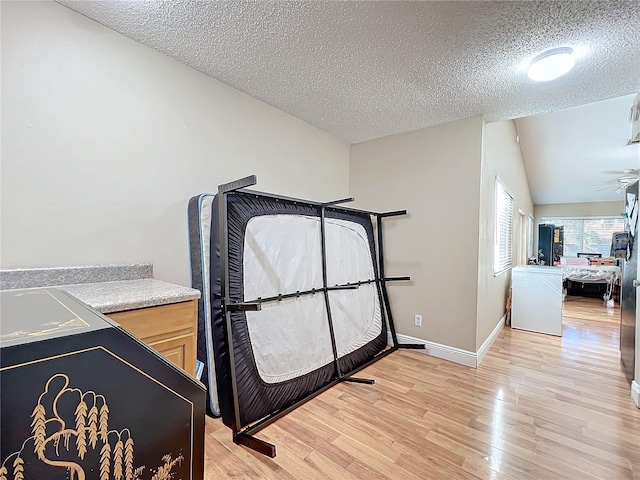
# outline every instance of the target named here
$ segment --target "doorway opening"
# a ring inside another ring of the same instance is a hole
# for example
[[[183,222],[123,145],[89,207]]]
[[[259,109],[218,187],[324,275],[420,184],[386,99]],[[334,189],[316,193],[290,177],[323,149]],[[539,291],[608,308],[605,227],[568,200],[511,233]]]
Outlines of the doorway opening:
[[[527,265],[528,245],[528,225],[526,213],[519,208],[519,218],[517,258],[517,265]]]

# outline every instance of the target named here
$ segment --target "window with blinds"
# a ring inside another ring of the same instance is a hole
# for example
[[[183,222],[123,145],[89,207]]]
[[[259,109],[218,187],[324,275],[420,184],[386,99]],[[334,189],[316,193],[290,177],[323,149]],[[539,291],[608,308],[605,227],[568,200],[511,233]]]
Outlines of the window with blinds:
[[[548,223],[558,226],[564,226],[564,257],[576,257],[578,252],[591,253],[600,253],[604,257],[610,257],[612,237],[613,233],[625,231],[625,220],[620,217],[592,217],[588,218],[568,217],[561,218],[553,217],[541,218],[542,223]]]
[[[513,207],[514,203],[513,196],[502,182],[496,176],[495,191],[495,222],[496,226],[494,244],[494,274],[500,273],[512,267],[512,248],[513,226]]]

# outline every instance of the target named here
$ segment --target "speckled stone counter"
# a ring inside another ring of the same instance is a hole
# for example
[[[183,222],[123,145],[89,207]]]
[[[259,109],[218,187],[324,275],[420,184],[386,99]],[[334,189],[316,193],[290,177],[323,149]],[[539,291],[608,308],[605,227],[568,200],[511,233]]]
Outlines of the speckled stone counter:
[[[110,313],[181,302],[200,298],[200,291],[193,289],[149,278],[145,279],[105,282],[63,286],[59,287],[102,313]]]
[[[149,263],[131,264],[89,265],[80,266],[48,267],[5,269],[0,271],[0,290],[9,290],[27,288],[49,287],[63,285],[68,285],[141,279],[153,277],[153,265]]]
[[[56,287],[69,293],[88,305],[103,313],[111,313],[188,301],[199,298],[201,293],[197,290],[153,279],[153,268],[151,264],[127,264],[125,265],[110,265],[1,270],[0,273],[0,290],[9,290],[21,288]]]

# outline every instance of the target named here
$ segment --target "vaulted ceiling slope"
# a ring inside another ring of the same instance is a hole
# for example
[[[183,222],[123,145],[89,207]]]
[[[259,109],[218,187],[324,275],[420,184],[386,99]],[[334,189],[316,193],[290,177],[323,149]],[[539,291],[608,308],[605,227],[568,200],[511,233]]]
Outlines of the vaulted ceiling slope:
[[[516,118],[633,93],[640,88],[640,1],[443,1],[439,2],[245,1],[206,1],[198,0],[144,1],[58,0],[65,5],[125,35],[244,92],[353,143],[485,113],[489,121]],[[552,83],[535,83],[527,78],[526,69],[530,60],[542,51],[557,46],[570,46],[578,53],[578,63],[569,75]]]
[[[516,124],[532,197],[534,204],[622,201],[624,194],[616,189],[620,186],[617,180],[624,175],[625,169],[636,170],[640,167],[640,145],[626,145],[632,133],[629,114],[635,95],[634,94],[516,120]]]

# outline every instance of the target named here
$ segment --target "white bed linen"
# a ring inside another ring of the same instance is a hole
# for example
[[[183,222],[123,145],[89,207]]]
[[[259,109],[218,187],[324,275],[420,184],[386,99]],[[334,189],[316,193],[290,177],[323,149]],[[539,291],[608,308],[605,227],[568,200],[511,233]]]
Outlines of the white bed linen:
[[[267,215],[252,218],[247,225],[245,233],[243,266],[244,300],[248,301],[323,287],[320,218],[300,215]],[[323,293],[273,302],[264,303],[260,312],[246,312],[248,329],[256,365],[261,378],[268,383],[282,382],[310,372],[333,361],[333,356]],[[375,284],[367,284],[353,290],[331,291],[329,295],[338,354],[342,356],[354,351],[378,336],[382,330],[381,310]],[[348,221],[326,218],[325,222],[328,284],[333,285],[374,279],[374,273],[367,235],[362,225]]]
[[[613,284],[620,276],[621,270],[619,266],[598,265],[586,266],[577,266],[565,265],[560,267],[562,268],[563,280],[570,280],[579,282],[598,283],[608,283]]]

